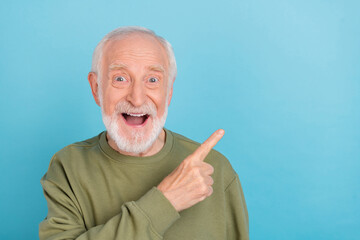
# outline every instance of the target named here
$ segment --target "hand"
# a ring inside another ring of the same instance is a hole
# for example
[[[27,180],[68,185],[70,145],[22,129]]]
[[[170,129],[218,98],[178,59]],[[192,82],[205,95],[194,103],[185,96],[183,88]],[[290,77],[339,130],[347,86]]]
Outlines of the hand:
[[[162,181],[157,187],[172,204],[178,212],[188,208],[205,199],[211,195],[213,191],[212,184],[213,184],[213,180],[211,176],[215,169],[209,164],[203,161],[210,151],[223,136],[225,130],[219,129],[212,134],[209,138],[190,155],[186,158],[183,161],[175,170],[162,180]]]

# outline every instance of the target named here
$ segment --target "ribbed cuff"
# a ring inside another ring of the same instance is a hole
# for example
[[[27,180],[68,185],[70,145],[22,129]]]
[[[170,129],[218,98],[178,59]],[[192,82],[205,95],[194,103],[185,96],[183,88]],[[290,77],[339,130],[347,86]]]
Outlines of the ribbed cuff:
[[[169,201],[163,194],[162,192],[155,187],[154,187],[150,190],[138,200],[134,202],[140,207],[140,208],[149,218],[155,230],[162,236],[163,236],[166,231],[176,220],[180,218],[180,215]]]

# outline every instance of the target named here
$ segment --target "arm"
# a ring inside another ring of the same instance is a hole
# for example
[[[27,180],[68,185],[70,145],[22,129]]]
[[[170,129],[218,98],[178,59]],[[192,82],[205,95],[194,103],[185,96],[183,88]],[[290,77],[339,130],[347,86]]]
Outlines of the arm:
[[[42,183],[44,190],[45,196],[48,202],[48,216],[40,225],[40,240],[51,239],[57,240],[64,239],[93,239],[139,239],[143,240],[152,239],[161,239],[165,232],[180,216],[178,212],[190,207],[203,200],[212,194],[212,187],[213,181],[210,176],[214,171],[212,166],[203,161],[212,148],[220,139],[224,133],[223,131],[217,131],[198,148],[194,153],[189,156],[168,176],[159,184],[157,188],[153,188],[138,200],[123,204],[120,212],[105,223],[104,224],[87,229],[83,218],[84,214],[71,187],[64,167],[60,161],[52,161],[48,174],[44,176]],[[67,169],[73,169],[68,166]]]
[[[236,240],[249,240],[249,225],[248,214],[245,200],[241,185],[237,174],[232,181],[228,186],[225,191],[225,195],[227,203],[226,206],[226,211],[227,239]]]
[[[139,239],[143,240],[152,239],[161,239],[166,230],[180,217],[179,215],[161,192],[154,187],[145,194],[139,200],[125,203],[121,208],[121,212],[116,215],[103,224],[87,229],[84,222],[80,206],[78,204],[76,198],[72,192],[70,187],[66,185],[61,186],[50,180],[46,179],[46,174],[41,182],[43,186],[44,192],[48,205],[48,215],[46,219],[40,223],[39,230],[40,240],[47,240],[74,239],[83,240],[90,239],[94,240],[99,239],[132,239]]]

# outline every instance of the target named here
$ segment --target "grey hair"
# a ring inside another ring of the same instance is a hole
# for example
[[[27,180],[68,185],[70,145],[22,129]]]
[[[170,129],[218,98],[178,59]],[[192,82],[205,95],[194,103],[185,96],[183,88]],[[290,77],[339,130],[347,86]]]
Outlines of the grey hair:
[[[98,74],[97,80],[99,85],[101,85],[100,82],[101,58],[102,60],[103,49],[104,45],[110,40],[119,39],[133,33],[140,33],[149,35],[155,37],[164,48],[166,51],[169,63],[169,78],[168,80],[169,84],[169,88],[171,87],[174,80],[177,74],[177,69],[175,57],[173,49],[170,43],[165,39],[160,36],[156,35],[155,32],[146,28],[138,26],[126,26],[124,27],[120,27],[112,31],[103,37],[103,38],[98,44],[95,49],[93,54],[92,61],[91,72]]]

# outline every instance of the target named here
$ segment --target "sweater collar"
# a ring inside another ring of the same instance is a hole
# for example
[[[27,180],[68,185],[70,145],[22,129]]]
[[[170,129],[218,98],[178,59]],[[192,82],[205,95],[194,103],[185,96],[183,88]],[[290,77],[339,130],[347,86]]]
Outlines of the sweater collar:
[[[157,153],[151,156],[140,157],[134,156],[125,155],[118,152],[109,145],[107,141],[106,135],[107,132],[105,131],[101,133],[99,143],[100,147],[105,154],[110,158],[117,161],[125,163],[136,164],[142,164],[153,163],[159,161],[160,161],[168,154],[169,154],[172,148],[173,144],[173,137],[172,132],[164,128],[165,132],[165,143],[162,149]]]

